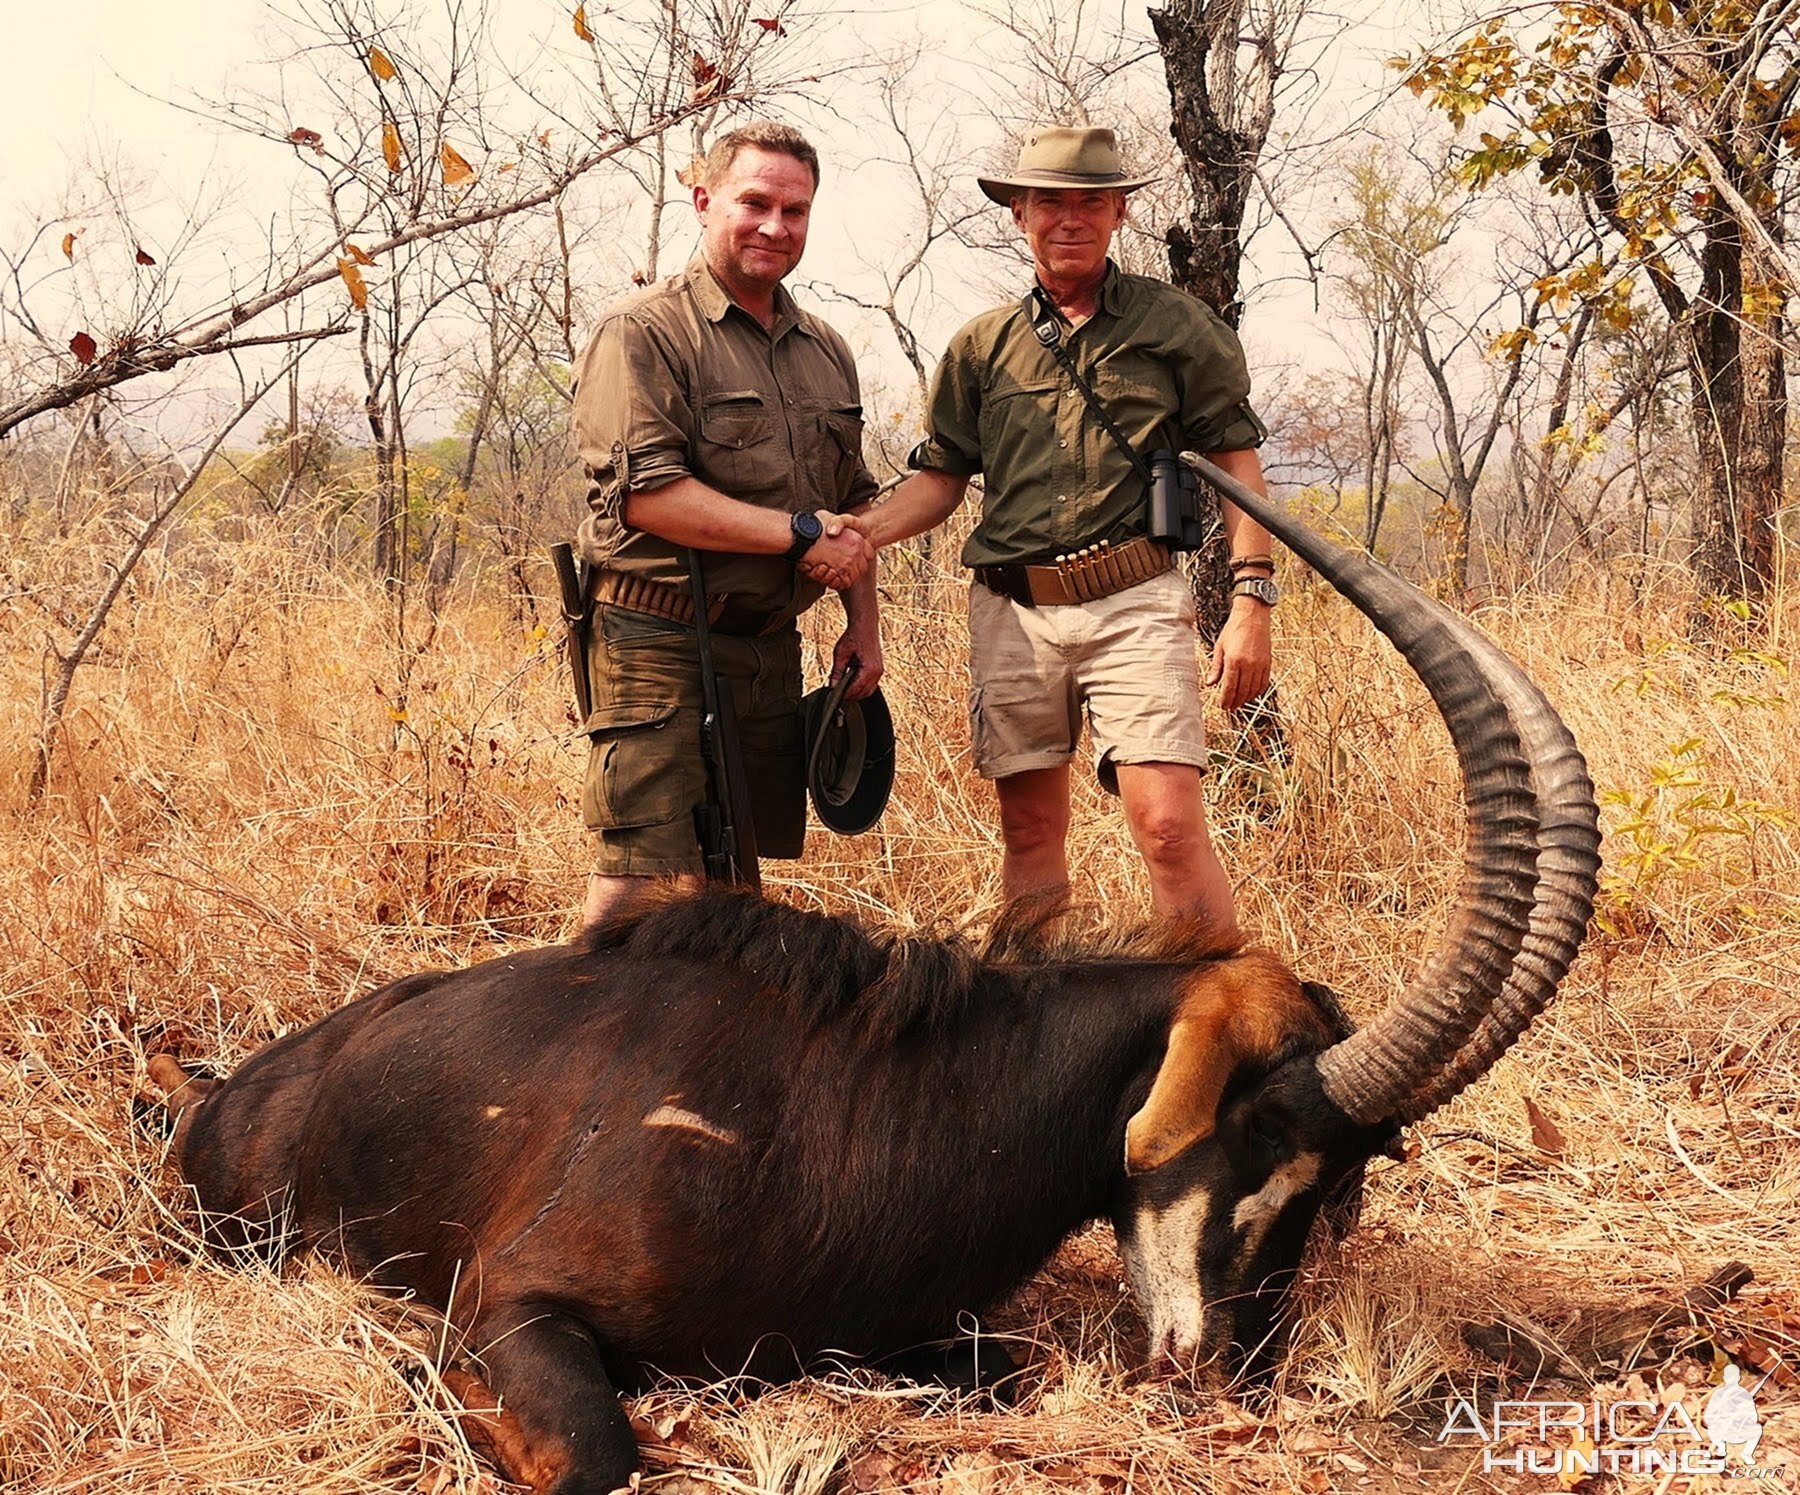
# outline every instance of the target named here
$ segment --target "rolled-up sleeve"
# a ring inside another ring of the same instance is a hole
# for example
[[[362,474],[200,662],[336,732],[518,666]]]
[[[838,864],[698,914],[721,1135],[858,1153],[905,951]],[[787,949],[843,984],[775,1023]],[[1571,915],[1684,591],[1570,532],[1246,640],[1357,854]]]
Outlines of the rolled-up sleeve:
[[[685,378],[656,329],[631,314],[610,317],[593,336],[579,365],[572,417],[578,451],[590,477],[589,507],[623,523],[625,498],[633,491],[648,491],[691,474],[688,457],[694,432],[694,414]]]
[[[931,469],[957,476],[971,476],[983,470],[979,431],[981,404],[980,372],[963,334],[958,333],[935,371],[928,400],[926,438],[909,454],[908,465],[915,469]]]
[[[1250,379],[1241,344],[1234,330],[1197,301],[1192,305],[1198,321],[1191,334],[1179,343],[1184,355],[1178,365],[1182,398],[1182,434],[1188,449],[1204,454],[1260,447],[1266,438],[1266,429],[1250,404]]]

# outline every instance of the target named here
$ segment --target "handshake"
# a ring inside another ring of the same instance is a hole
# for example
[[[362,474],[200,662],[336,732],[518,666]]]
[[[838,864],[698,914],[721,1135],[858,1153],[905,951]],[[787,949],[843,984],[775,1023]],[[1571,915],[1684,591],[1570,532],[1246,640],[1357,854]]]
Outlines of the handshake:
[[[823,535],[799,558],[798,569],[808,578],[834,590],[843,591],[855,584],[874,562],[877,551],[866,535],[866,521],[863,516],[819,510],[817,516],[823,526]]]

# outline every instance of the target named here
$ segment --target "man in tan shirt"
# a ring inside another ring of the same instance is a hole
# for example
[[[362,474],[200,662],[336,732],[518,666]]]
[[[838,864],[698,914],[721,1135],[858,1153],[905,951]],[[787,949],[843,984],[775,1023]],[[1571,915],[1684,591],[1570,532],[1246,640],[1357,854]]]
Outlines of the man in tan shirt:
[[[1206,916],[1223,934],[1237,928],[1232,890],[1208,836],[1200,772],[1206,760],[1192,598],[1164,548],[1149,539],[1146,483],[1137,463],[1116,444],[1044,339],[1054,336],[1139,459],[1158,449],[1195,449],[1259,492],[1261,425],[1248,403],[1249,379],[1236,334],[1204,305],[1167,284],[1117,271],[1107,252],[1126,215],[1126,193],[1148,180],[1123,171],[1112,130],[1041,128],[1029,132],[1012,176],[980,180],[986,195],[1009,208],[1032,253],[1037,282],[1025,297],[979,316],[955,335],[933,381],[925,440],[913,453],[914,474],[867,516],[869,537],[881,546],[933,527],[955,510],[975,473],[983,474],[982,515],[962,554],[976,576],[970,589],[971,727],[977,770],[996,781],[1003,835],[1003,883],[1009,898],[1066,885],[1071,763],[1085,717],[1101,784],[1120,795],[1160,913]],[[1265,690],[1270,676],[1270,613],[1276,597],[1268,532],[1229,504],[1222,515],[1233,558],[1233,609],[1215,648],[1210,675],[1229,711]]]
[[[731,687],[761,854],[799,856],[805,823],[805,771],[799,719],[800,655],[796,618],[830,587],[842,594],[848,624],[834,651],[833,680],[855,660],[854,699],[874,691],[882,666],[871,548],[845,510],[872,497],[877,485],[863,463],[859,383],[850,350],[833,328],[797,306],[780,283],[800,261],[819,175],[817,154],[797,131],[760,123],[726,135],[712,148],[693,196],[703,232],[702,252],[685,270],[612,309],[598,327],[578,367],[573,428],[590,483],[580,550],[599,569],[589,662],[594,697],[582,813],[599,844],[583,917],[591,924],[630,891],[636,879],[701,871],[692,812],[708,795],[699,741],[701,695],[687,562],[688,547],[702,554],[716,666]]]

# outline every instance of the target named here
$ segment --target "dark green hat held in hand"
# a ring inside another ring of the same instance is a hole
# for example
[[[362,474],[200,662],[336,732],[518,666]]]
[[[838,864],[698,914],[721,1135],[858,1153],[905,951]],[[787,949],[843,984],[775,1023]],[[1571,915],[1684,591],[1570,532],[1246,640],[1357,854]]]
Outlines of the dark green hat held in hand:
[[[800,710],[807,753],[807,783],[815,814],[824,825],[842,835],[857,835],[871,828],[878,820],[890,796],[895,774],[895,740],[891,715],[879,688],[864,700],[845,700],[845,693],[858,671],[854,662],[834,685],[820,687],[803,697]]]

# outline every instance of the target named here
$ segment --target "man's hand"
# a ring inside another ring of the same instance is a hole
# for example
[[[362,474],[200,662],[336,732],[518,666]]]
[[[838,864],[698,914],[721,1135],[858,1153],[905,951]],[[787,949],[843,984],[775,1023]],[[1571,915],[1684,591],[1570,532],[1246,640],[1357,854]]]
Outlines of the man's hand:
[[[820,510],[816,513],[824,528],[823,536],[799,559],[799,570],[810,579],[838,591],[846,590],[860,579],[874,559],[875,551],[863,534],[863,522],[859,517]]]
[[[846,691],[846,699],[859,700],[872,694],[882,679],[884,666],[877,614],[871,609],[862,615],[851,618],[834,649],[830,680],[834,685],[853,659],[859,665],[858,672]]]
[[[1235,711],[1261,695],[1268,687],[1271,675],[1270,607],[1251,598],[1240,597],[1233,600],[1231,611],[1214,647],[1207,686],[1220,685],[1220,705],[1228,712]]]

